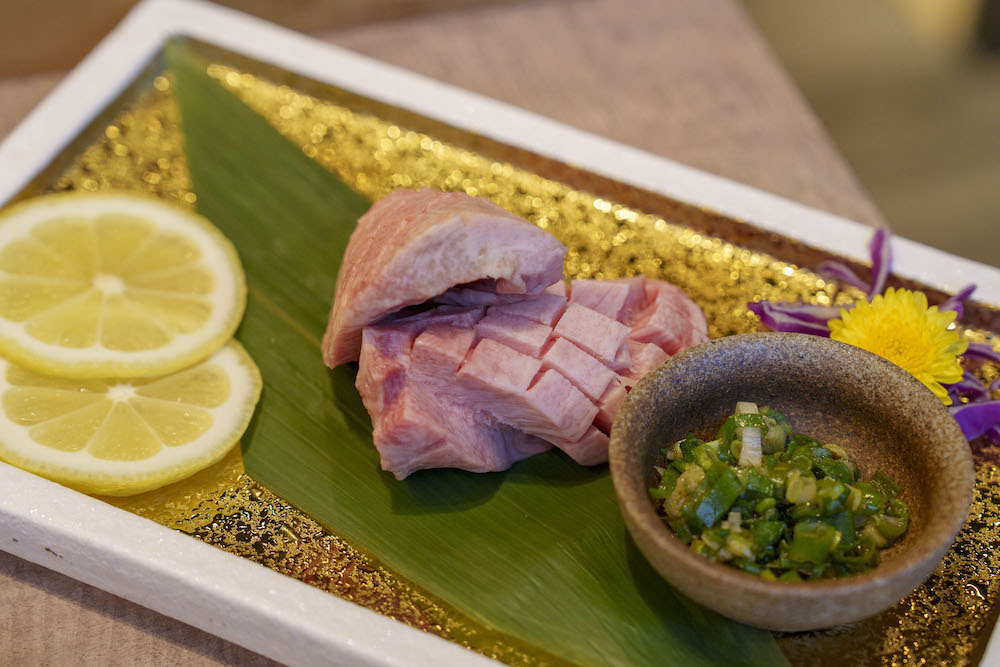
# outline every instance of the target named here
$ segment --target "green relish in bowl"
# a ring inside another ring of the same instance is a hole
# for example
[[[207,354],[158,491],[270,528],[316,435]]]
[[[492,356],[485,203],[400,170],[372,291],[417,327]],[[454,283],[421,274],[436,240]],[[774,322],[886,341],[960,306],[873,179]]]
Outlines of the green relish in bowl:
[[[907,529],[910,508],[900,497],[900,488],[885,474],[878,470],[869,481],[859,481],[857,468],[838,445],[823,444],[808,435],[796,433],[784,415],[766,406],[758,409],[754,403],[739,402],[734,413],[725,420],[713,441],[703,441],[692,435],[661,450],[654,467],[654,484],[648,492],[660,517],[695,553],[771,580],[796,581],[840,577],[870,570],[878,564],[878,552],[900,538]]]

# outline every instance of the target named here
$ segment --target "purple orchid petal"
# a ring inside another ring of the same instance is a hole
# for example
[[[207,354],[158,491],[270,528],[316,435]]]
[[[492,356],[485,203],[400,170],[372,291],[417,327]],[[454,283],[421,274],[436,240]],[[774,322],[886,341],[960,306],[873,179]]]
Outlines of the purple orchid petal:
[[[964,314],[964,301],[974,292],[977,287],[975,284],[970,284],[943,302],[939,307],[939,312],[947,310],[952,310],[956,312],[956,321],[961,321]]]
[[[769,301],[747,303],[749,309],[759,317],[762,323],[775,331],[809,334],[828,337],[830,332],[826,322],[830,319],[838,317],[840,308],[800,304],[773,303]]]
[[[966,351],[963,356],[969,358],[980,359],[1000,363],[1000,354],[995,350],[991,344],[987,343],[980,343],[970,342]]]
[[[968,397],[972,402],[977,402],[992,399],[991,391],[987,388],[977,376],[966,370],[963,372],[963,376],[960,381],[946,386],[947,390],[954,403],[957,405],[962,396]]]
[[[985,431],[983,435],[993,443],[999,445],[1000,445],[1000,426],[993,426]]]
[[[835,260],[828,260],[819,264],[816,268],[816,272],[826,278],[833,279],[856,287],[867,293],[870,289],[870,285],[859,277],[849,266],[842,262]]]
[[[961,427],[963,434],[967,440],[972,440],[984,434],[989,430],[1000,426],[1000,399],[981,402],[969,403],[950,408],[952,414]]]
[[[872,283],[868,292],[869,299],[875,295],[883,292],[891,268],[892,258],[890,243],[891,233],[885,228],[879,228],[873,236],[869,244],[872,261]]]
[[[988,388],[991,393],[996,391],[1000,391],[1000,377],[991,383]]]

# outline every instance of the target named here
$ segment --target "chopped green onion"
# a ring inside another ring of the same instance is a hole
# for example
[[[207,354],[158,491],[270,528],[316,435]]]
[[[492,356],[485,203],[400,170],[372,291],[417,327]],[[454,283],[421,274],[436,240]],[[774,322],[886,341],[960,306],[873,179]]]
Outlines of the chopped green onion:
[[[799,469],[794,469],[790,471],[786,480],[785,497],[786,501],[792,504],[812,503],[816,498],[817,486],[816,479],[810,475],[804,474]]]
[[[689,497],[699,486],[705,478],[705,471],[697,465],[691,465],[678,477],[674,488],[664,504],[664,510],[669,517],[675,519],[681,517],[683,508]]]
[[[885,514],[874,516],[872,522],[877,530],[888,543],[900,537],[906,530],[908,526],[908,517],[893,517]]]
[[[776,498],[772,497],[761,499],[754,507],[754,511],[758,514],[763,515],[776,506],[777,502]]]
[[[693,435],[663,448],[654,470],[657,482],[648,493],[665,523],[696,553],[769,580],[798,581],[849,575],[875,567],[879,550],[903,536],[909,522],[909,506],[899,497],[900,487],[879,470],[869,482],[857,482],[857,468],[842,448],[793,431],[784,414],[747,402],[723,422],[714,440],[704,442]]]
[[[762,441],[762,452],[769,454],[773,454],[779,452],[784,451],[786,443],[787,433],[785,427],[777,423],[768,423],[767,431]],[[769,417],[764,420],[768,421]]]
[[[761,465],[762,453],[761,428],[757,427],[744,427],[740,438],[741,444],[739,459],[739,463],[740,467],[755,466]]]

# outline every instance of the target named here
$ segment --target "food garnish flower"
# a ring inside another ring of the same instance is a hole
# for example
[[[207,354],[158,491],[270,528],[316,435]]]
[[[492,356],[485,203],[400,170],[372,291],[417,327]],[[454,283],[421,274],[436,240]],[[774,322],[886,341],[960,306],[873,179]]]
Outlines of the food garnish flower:
[[[976,376],[963,368],[958,359],[1000,362],[1000,356],[989,343],[969,343],[953,326],[963,315],[963,303],[975,289],[975,285],[967,286],[938,306],[929,307],[924,293],[902,289],[884,288],[891,269],[890,233],[885,228],[875,232],[869,245],[872,261],[872,283],[864,282],[848,265],[832,260],[821,263],[816,269],[819,274],[865,291],[867,297],[844,307],[762,301],[747,305],[771,330],[826,336],[855,345],[886,358],[909,372],[931,389],[950,408],[968,440],[983,436],[1000,445],[1000,400],[993,400],[994,392],[1000,390],[1000,379],[988,387]]]
[[[963,379],[963,370],[957,357],[967,349],[968,343],[958,332],[948,328],[956,318],[957,313],[951,310],[941,311],[935,306],[928,307],[926,296],[921,292],[890,288],[883,294],[875,295],[870,302],[862,300],[849,310],[842,310],[840,318],[828,321],[832,339],[851,344],[883,357],[909,372],[929,388],[948,406],[954,401],[941,383],[953,384]]]

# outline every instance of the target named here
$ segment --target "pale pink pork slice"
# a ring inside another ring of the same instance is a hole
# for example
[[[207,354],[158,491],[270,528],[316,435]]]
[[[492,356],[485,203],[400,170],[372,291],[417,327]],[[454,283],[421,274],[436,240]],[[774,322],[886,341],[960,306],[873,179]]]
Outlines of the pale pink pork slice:
[[[548,347],[541,359],[543,367],[557,370],[592,400],[599,401],[612,381],[617,379],[617,374],[596,358],[565,338],[556,338]]]
[[[458,385],[462,388],[470,403],[489,413],[495,419],[552,442],[560,440],[571,442],[580,438],[593,422],[598,410],[591,401],[556,370],[541,370],[541,362],[537,359],[521,353],[494,340],[486,339],[477,344],[457,374]]]
[[[629,362],[626,341],[630,331],[629,327],[611,317],[571,301],[554,329],[554,335],[567,339],[602,362],[618,370],[628,368]]]
[[[407,306],[421,304],[458,286],[468,286],[450,294],[456,299],[471,298],[481,303],[493,303],[491,295],[533,295],[561,279],[565,248],[552,235],[483,198],[425,188],[417,191],[398,190],[375,203],[359,220],[342,259],[333,306],[322,345],[325,362],[331,367],[359,359],[362,328]]]
[[[495,340],[536,359],[540,358],[553,332],[552,327],[515,315],[499,311],[495,307],[489,309],[487,315],[476,324],[477,339],[489,338]]]
[[[607,461],[608,435],[612,421],[628,391],[640,376],[669,355],[654,343],[632,340],[630,328],[624,323],[551,292],[520,302],[483,308],[439,306],[425,312],[392,318],[365,328],[358,385],[375,426],[375,443],[381,453],[383,467],[401,478],[420,468],[445,466],[475,471],[500,470],[553,444],[582,465],[593,465]],[[641,313],[648,335],[665,314],[650,309],[659,292],[641,277],[622,285],[629,298],[602,301],[615,306],[605,309],[627,320]],[[689,318],[687,325],[674,325],[654,338],[670,337],[686,327],[684,338],[696,340],[700,321]],[[587,294],[590,281],[575,281],[573,292]],[[631,363],[621,367],[622,349]],[[687,317],[688,309],[681,309],[677,315]]]
[[[454,396],[454,373],[475,337],[471,329],[459,329],[446,324],[430,326],[415,342],[412,330],[370,326],[364,330],[357,385],[362,399],[373,419],[373,439],[380,454],[382,467],[402,479],[418,469],[446,467],[482,472],[506,469],[515,462],[550,448],[549,443],[510,426],[483,417]]]
[[[630,321],[636,309],[645,304],[646,298],[644,291],[645,279],[628,278],[615,280],[581,280],[571,281],[572,288],[569,297],[572,302],[596,311],[610,318],[626,323]]]
[[[662,281],[646,280],[644,286],[644,300],[646,305],[630,318],[629,325],[632,330],[629,338],[637,342],[654,343],[669,355],[673,355],[682,350],[707,341],[707,325],[703,311],[676,286]]]

